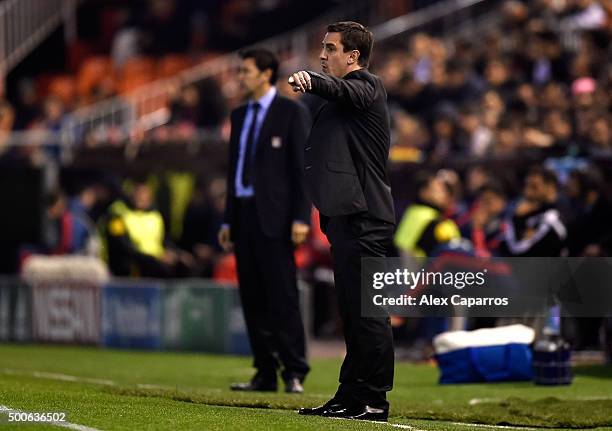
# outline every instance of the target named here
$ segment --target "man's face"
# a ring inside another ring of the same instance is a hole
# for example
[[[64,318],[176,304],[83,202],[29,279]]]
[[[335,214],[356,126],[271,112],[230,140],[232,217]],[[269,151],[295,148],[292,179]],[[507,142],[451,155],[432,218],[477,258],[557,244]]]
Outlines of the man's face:
[[[480,119],[479,119],[478,115],[471,113],[466,113],[461,116],[460,121],[461,127],[470,133],[475,131],[479,127],[480,123]]]
[[[197,88],[193,85],[190,85],[182,90],[181,96],[183,103],[187,106],[192,107],[197,106],[199,100],[199,96]]]
[[[434,126],[434,130],[436,134],[440,137],[445,138],[451,138],[453,134],[454,129],[453,124],[449,119],[444,118],[440,118],[435,121]]]
[[[529,201],[536,203],[545,203],[549,200],[552,190],[551,191],[552,186],[546,183],[543,178],[539,175],[529,175],[526,180],[523,193],[525,198]]]
[[[487,79],[490,83],[495,85],[499,85],[505,82],[508,78],[508,70],[506,66],[502,62],[493,60],[487,66],[485,73]]]
[[[263,72],[258,69],[253,58],[244,58],[238,70],[238,81],[244,97],[249,98],[260,88],[269,82],[269,73]]]
[[[610,142],[611,135],[609,123],[606,119],[600,118],[595,121],[592,126],[590,132],[590,136],[592,140],[597,146],[606,147]]]
[[[61,197],[52,205],[47,209],[49,218],[55,220],[60,218],[66,210],[66,203],[65,198]]]
[[[491,191],[485,191],[480,195],[479,202],[482,206],[485,211],[492,217],[496,217],[502,213],[506,206],[506,200],[501,196]]]
[[[448,84],[452,87],[459,87],[465,84],[467,80],[467,75],[465,71],[465,70],[460,69],[462,70],[454,70],[450,72],[447,74],[447,78]]]
[[[322,43],[322,48],[319,56],[321,63],[322,71],[336,77],[341,78],[347,73],[350,65],[351,65],[350,60],[351,55],[354,56],[353,52],[344,52],[344,47],[341,42],[341,34],[337,32],[331,32],[326,34]]]
[[[152,192],[149,186],[145,184],[137,184],[134,189],[133,199],[135,208],[139,210],[145,210],[149,209],[152,205],[153,201],[153,197]]]
[[[497,149],[505,151],[510,151],[515,150],[519,143],[518,135],[515,130],[511,128],[503,127],[498,130],[496,134],[497,136]]]
[[[431,179],[427,187],[421,193],[421,199],[425,202],[433,205],[440,209],[445,209],[450,202],[450,195],[444,183],[441,179],[436,177]]]

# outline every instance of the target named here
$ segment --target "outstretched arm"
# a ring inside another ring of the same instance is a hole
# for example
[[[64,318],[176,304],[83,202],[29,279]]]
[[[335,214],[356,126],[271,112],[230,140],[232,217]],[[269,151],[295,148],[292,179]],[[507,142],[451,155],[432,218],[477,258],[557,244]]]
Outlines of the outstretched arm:
[[[311,71],[299,71],[290,76],[289,81],[295,91],[309,92],[329,100],[335,101],[361,109],[367,108],[371,104],[375,97],[376,90],[373,82],[365,79],[346,79],[334,77],[326,74],[321,74]]]

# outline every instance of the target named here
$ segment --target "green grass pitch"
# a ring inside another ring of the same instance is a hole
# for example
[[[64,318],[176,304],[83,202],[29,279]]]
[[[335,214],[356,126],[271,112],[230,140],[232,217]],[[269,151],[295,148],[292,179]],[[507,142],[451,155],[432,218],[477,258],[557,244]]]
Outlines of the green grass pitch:
[[[438,372],[434,366],[397,363],[394,390],[390,393],[391,413],[389,424],[374,423],[298,416],[295,410],[301,406],[314,406],[327,400],[336,388],[340,359],[313,360],[304,395],[232,393],[228,389],[229,383],[249,379],[252,374],[249,358],[206,354],[109,350],[89,347],[19,345],[0,344],[0,406],[24,412],[65,412],[67,421],[82,427],[72,429],[121,430],[359,430],[381,429],[438,430],[512,429],[526,427],[612,429],[612,367],[594,366],[576,368],[574,384],[564,387],[538,387],[528,382],[499,384],[437,385]],[[62,429],[50,424],[8,423],[8,415],[0,412],[0,430]]]

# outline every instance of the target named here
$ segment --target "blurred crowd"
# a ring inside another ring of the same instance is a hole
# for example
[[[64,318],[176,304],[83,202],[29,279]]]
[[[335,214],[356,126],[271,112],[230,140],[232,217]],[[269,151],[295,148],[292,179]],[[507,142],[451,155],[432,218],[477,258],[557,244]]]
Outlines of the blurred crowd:
[[[455,170],[421,171],[416,174],[414,198],[401,217],[394,241],[399,255],[410,258],[437,258],[441,256],[510,257],[575,257],[582,256],[597,257],[610,256],[612,252],[612,199],[601,172],[596,166],[584,165],[571,170],[563,184],[560,180],[561,176],[556,168],[545,164],[516,169],[519,174],[514,181],[502,173],[477,166],[467,169],[461,176]],[[410,353],[419,358],[426,354],[434,335],[450,328],[451,319],[408,319],[394,318],[397,342],[421,344],[425,350]],[[571,341],[574,348],[582,350],[598,350],[601,344],[602,324],[607,326],[606,332],[612,335],[612,321],[600,319],[564,319],[564,335]],[[493,326],[496,319],[474,319],[467,324],[472,327]]]
[[[307,9],[292,7],[290,0],[224,1],[168,0],[105,1],[96,0],[81,3],[77,13],[77,39],[35,51],[30,65],[10,74],[6,95],[0,94],[0,156],[36,161],[46,157],[61,159],[59,140],[67,137],[43,133],[64,131],[78,137],[78,144],[107,143],[124,144],[130,133],[123,130],[83,130],[71,127],[70,114],[77,109],[120,95],[124,95],[147,83],[174,76],[189,68],[228,52],[290,29],[309,20],[341,2],[311,1]],[[170,139],[195,138],[197,130],[219,127],[228,114],[227,103],[216,80],[206,80],[183,88],[171,88],[167,97],[158,108],[167,108],[169,126],[155,132],[154,138],[163,141]],[[39,139],[24,148],[11,148],[7,135],[10,131],[41,131]],[[116,116],[128,116],[128,112],[119,111]]]
[[[444,161],[451,157],[462,156],[471,158],[500,157],[514,157],[518,152],[531,150],[553,155],[581,155],[612,156],[611,108],[612,100],[612,63],[610,53],[612,22],[612,3],[608,1],[572,0],[559,2],[543,0],[524,2],[510,0],[503,3],[501,20],[495,28],[480,29],[471,37],[459,37],[450,42],[424,33],[416,34],[407,41],[397,41],[376,53],[375,69],[385,82],[391,106],[395,109],[396,146],[392,153],[392,159],[418,161]]]
[[[610,110],[612,94],[612,65],[610,54],[612,23],[612,3],[601,0],[530,1],[509,0],[501,3],[501,20],[493,27],[478,28],[476,34],[449,39],[421,33],[386,41],[376,50],[372,67],[384,80],[394,114],[394,147],[390,157],[395,161],[443,162],[450,157],[513,157],[522,150],[548,154],[608,156],[612,153],[612,136]],[[226,50],[247,44],[261,37],[254,29],[254,23],[282,14],[285,23],[291,20],[289,1],[261,2],[201,2],[159,0],[116,2],[110,5],[93,2],[82,14],[81,20],[89,29],[67,55],[74,73],[21,79],[13,91],[12,100],[0,99],[0,155],[8,151],[2,132],[26,129],[60,131],[70,110],[134,89],[155,79],[174,75],[186,68]],[[151,131],[153,136],[162,140],[195,136],[195,130],[222,126],[233,101],[230,76],[220,82],[211,79],[183,88],[172,88],[168,104],[168,126]],[[106,130],[101,136],[92,136],[92,141],[123,142],[127,135]],[[230,45],[217,44],[213,35]],[[230,33],[240,35],[231,43]]]
[[[164,175],[150,175],[121,178],[104,174],[62,180],[62,187],[53,191],[45,202],[44,229],[39,242],[22,244],[19,251],[21,264],[32,254],[64,255],[79,254],[95,256],[105,260],[114,275],[129,277],[212,277],[221,251],[216,240],[216,234],[221,224],[225,201],[225,179],[215,177],[201,181],[189,173],[168,173]],[[236,278],[230,274],[230,282]]]
[[[161,174],[117,176],[106,173],[86,174],[79,172],[62,176],[59,187],[52,191],[44,202],[43,230],[37,242],[22,241],[19,248],[19,260],[21,265],[31,254],[62,255],[78,254],[99,257],[105,261],[114,276],[171,278],[194,277],[214,278],[218,281],[236,282],[237,278],[233,254],[223,253],[216,237],[223,221],[226,196],[226,177],[213,174],[207,177],[186,172],[166,172]],[[295,251],[299,266],[303,268],[327,253],[328,243],[318,228],[313,231],[309,244]]]

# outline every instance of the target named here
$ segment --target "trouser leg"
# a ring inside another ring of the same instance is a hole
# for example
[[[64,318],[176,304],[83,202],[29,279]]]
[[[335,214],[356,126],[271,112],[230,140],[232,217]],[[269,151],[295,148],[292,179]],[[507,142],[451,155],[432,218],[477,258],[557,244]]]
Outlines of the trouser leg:
[[[255,221],[256,213],[254,203],[238,201],[236,222],[232,225],[238,274],[240,298],[254,361],[253,365],[264,378],[276,380],[276,372],[278,368],[278,362],[274,354],[272,344],[272,332],[267,317],[267,305],[268,299],[264,283],[259,270],[257,252],[255,245],[257,238],[253,233],[253,229],[257,227]]]
[[[340,312],[344,326],[344,333],[347,352],[340,371],[340,386],[336,395],[341,400],[383,408],[388,407],[386,392],[392,389],[393,381],[394,358],[392,332],[389,317],[366,318],[361,316],[361,259],[365,257],[384,257],[392,237],[393,225],[360,215],[343,216],[329,219],[326,230],[332,246],[332,254],[334,261],[334,274]]]

